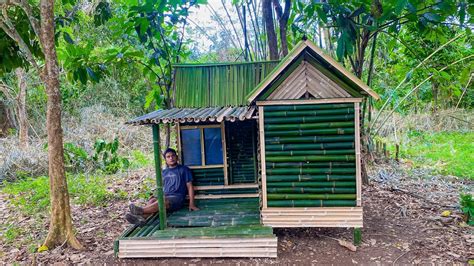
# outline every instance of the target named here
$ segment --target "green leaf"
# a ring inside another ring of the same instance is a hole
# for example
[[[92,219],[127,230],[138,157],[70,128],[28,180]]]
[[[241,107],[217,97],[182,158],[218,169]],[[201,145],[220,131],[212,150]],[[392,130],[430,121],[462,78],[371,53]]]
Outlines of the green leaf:
[[[86,67],[86,70],[88,75],[93,81],[98,82],[99,80],[99,79],[95,73],[90,67]]]
[[[316,11],[318,15],[318,17],[322,22],[327,23],[328,21],[327,17],[327,13],[325,12],[321,6],[317,6],[319,7],[316,7]]]
[[[82,67],[77,70],[78,76],[79,79],[81,83],[85,85],[86,83],[87,85],[87,72],[85,68]]]
[[[69,33],[65,32],[63,32],[63,37],[66,42],[70,44],[74,44],[74,42]]]
[[[424,13],[423,16],[427,20],[433,23],[439,23],[441,21],[441,17],[440,15],[428,12],[426,13]]]
[[[394,10],[395,15],[397,15],[397,16],[401,14],[403,10],[407,5],[408,4],[408,0],[397,0]]]

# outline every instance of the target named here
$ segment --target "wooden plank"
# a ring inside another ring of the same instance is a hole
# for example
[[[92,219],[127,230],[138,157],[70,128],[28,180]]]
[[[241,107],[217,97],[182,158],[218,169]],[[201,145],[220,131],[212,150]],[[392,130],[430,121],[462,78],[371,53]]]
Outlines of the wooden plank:
[[[361,171],[361,150],[360,137],[361,139],[360,130],[360,106],[359,102],[354,104],[355,111],[355,115],[354,119],[355,125],[355,141],[356,163],[356,203],[358,207],[362,206],[361,195],[362,184]]]
[[[262,210],[262,212],[279,212],[283,213],[300,212],[362,212],[362,208],[360,207],[298,207],[294,208],[286,207],[273,207],[271,208],[267,208]]]
[[[257,193],[249,193],[245,194],[232,194],[214,195],[197,195],[196,194],[195,199],[219,199],[238,198],[254,198],[259,197],[259,194]]]
[[[307,47],[308,46],[326,61],[333,67],[335,68],[345,76],[359,86],[359,87],[377,100],[381,98],[378,94],[371,90],[369,86],[368,86],[353,74],[341,65],[330,56],[325,54],[324,52],[310,41],[306,39],[305,43]]]
[[[293,91],[298,84],[298,83],[305,82],[304,78],[305,74],[305,69],[304,60],[285,80],[277,87],[273,93],[268,96],[267,99],[285,99],[284,95],[289,91],[291,90]]]
[[[262,216],[262,220],[265,224],[265,222],[296,222],[300,223],[311,222],[344,222],[344,223],[361,221],[363,217],[359,216],[353,216],[355,217],[347,216],[331,216],[327,215],[323,216],[289,216],[269,217],[265,215]]]
[[[264,123],[264,107],[262,106],[258,106],[259,116],[259,134],[260,144],[261,166],[262,188],[262,208],[267,208],[267,196],[266,177],[266,172],[265,151],[265,144]]]
[[[291,52],[285,60],[280,66],[279,64],[279,68],[271,72],[270,76],[264,79],[263,83],[262,83],[258,86],[258,90],[253,93],[249,98],[248,101],[250,102],[254,101],[259,94],[277,78],[286,67],[288,67],[293,60],[299,56],[301,52],[305,49],[307,45],[303,42],[301,42],[296,47],[295,46]]]
[[[273,228],[293,228],[312,227],[316,227],[337,228],[362,228],[364,224],[360,223],[306,223],[302,224],[298,223],[293,224],[289,223],[266,223],[264,224],[270,226]]]
[[[195,238],[171,239],[164,239],[150,240],[146,239],[142,240],[120,240],[120,245],[157,245],[155,246],[173,244],[179,246],[185,246],[191,244],[207,245],[220,244],[238,244],[236,245],[252,243],[259,244],[265,244],[270,243],[277,244],[277,237],[264,237],[260,238],[219,238],[215,239]]]
[[[258,188],[258,184],[248,183],[250,184],[236,184],[226,185],[206,186],[194,186],[194,190],[212,190],[227,189],[231,189],[250,188]]]
[[[283,100],[261,101],[257,101],[256,104],[260,106],[279,105],[294,105],[309,104],[313,104],[334,103],[354,103],[361,102],[363,98],[333,98],[329,99],[321,99],[299,100]]]
[[[312,65],[308,63],[308,68],[307,72],[311,75],[311,77],[318,81],[320,84],[322,89],[325,89],[333,93],[330,97],[336,98],[341,97],[345,98],[346,97],[351,97],[353,96],[335,82],[322,73]]]
[[[262,212],[262,217],[270,218],[275,217],[283,217],[281,216],[290,217],[316,217],[323,218],[327,216],[342,217],[362,217],[362,213],[360,212],[332,212],[334,213],[326,212],[312,212],[292,213],[286,213],[288,214],[280,213],[276,213]]]
[[[193,252],[186,254],[168,252],[170,253],[153,253],[151,254],[138,252],[134,253],[119,252],[118,255],[119,258],[146,258],[169,257],[192,258],[198,257],[205,258],[219,258],[217,257],[226,258],[242,257],[247,258],[277,258],[277,251],[267,252],[263,252],[265,251],[260,252],[256,251],[257,252],[235,253],[203,253],[205,254]]]
[[[229,185],[228,170],[227,157],[226,142],[225,131],[225,127],[224,122],[221,122],[221,136],[223,155],[224,173],[224,185],[228,186]]]

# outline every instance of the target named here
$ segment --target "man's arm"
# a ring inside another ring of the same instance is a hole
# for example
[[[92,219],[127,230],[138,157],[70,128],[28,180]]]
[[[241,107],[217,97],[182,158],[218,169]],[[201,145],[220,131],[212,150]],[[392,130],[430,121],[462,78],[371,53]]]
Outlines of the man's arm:
[[[196,211],[200,209],[195,205],[194,200],[194,189],[192,183],[193,182],[188,182],[186,183],[188,192],[189,200],[189,210],[192,211]]]

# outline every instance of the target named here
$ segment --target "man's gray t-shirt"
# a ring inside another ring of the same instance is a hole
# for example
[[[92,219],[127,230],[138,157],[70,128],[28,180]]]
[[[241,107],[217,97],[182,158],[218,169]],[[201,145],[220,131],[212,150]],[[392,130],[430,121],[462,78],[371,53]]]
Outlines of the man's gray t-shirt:
[[[171,168],[167,168],[162,171],[163,181],[163,189],[166,196],[175,196],[179,197],[184,200],[186,196],[187,192],[187,183],[192,181],[192,174],[190,169],[186,166],[180,165],[175,166],[177,167]]]

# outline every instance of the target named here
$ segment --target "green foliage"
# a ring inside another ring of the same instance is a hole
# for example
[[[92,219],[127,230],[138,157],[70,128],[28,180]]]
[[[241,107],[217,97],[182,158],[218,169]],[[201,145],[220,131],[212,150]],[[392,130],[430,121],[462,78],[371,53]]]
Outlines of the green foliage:
[[[66,170],[76,172],[78,172],[85,169],[86,167],[87,162],[89,158],[87,152],[82,148],[74,144],[74,143],[73,143],[68,142],[64,143],[64,157]]]
[[[467,219],[467,223],[470,225],[474,225],[474,200],[472,195],[470,194],[461,194],[460,197],[460,202],[461,208]]]
[[[131,157],[132,155],[130,166],[132,168],[140,168],[149,166],[153,164],[153,161],[152,154],[146,154],[142,152],[139,150],[135,150],[131,151]]]
[[[29,215],[47,212],[50,206],[49,191],[49,178],[44,176],[34,178],[30,177],[25,179],[10,183],[6,183],[2,191],[10,196],[10,203],[23,213]],[[126,197],[126,193],[121,191],[113,192],[107,189],[108,185],[107,180],[102,176],[87,176],[83,174],[72,175],[68,173],[67,178],[69,195],[72,201],[77,204],[84,205],[103,206],[107,205],[108,201],[114,199],[122,199]]]
[[[119,156],[117,152],[119,147],[119,142],[117,137],[111,142],[107,142],[102,139],[97,139],[94,145],[95,152],[93,156],[92,155],[92,160],[98,163],[101,169],[106,173],[111,174],[116,173],[120,169],[127,169],[130,164],[127,158]]]
[[[409,134],[409,141],[403,144],[401,151],[401,156],[407,158],[413,159],[417,166],[428,166],[435,167],[440,173],[453,175],[474,180],[474,164],[469,162],[474,162],[474,132],[468,132],[464,133],[458,132],[443,132],[430,134],[416,131]]]

